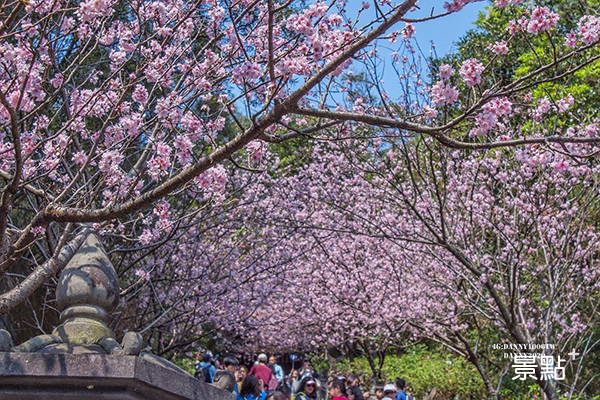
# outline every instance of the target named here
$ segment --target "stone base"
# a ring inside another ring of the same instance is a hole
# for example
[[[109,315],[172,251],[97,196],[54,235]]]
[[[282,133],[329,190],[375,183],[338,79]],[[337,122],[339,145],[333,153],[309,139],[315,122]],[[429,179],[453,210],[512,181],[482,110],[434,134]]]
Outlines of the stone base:
[[[233,395],[198,380],[189,375],[165,368],[136,356],[89,354],[42,354],[36,353],[0,352],[0,400],[29,400],[33,399],[52,400],[86,399],[101,400],[109,399],[114,400],[152,399],[169,400],[233,400]]]

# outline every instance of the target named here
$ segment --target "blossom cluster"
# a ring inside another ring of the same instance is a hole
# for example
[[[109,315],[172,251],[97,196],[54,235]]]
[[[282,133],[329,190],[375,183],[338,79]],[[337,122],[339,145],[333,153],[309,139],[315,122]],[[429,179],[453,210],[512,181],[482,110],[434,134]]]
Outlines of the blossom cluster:
[[[474,58],[467,59],[463,62],[459,71],[459,75],[463,78],[467,86],[471,87],[476,85],[481,82],[481,76],[484,70],[484,66],[480,62]]]

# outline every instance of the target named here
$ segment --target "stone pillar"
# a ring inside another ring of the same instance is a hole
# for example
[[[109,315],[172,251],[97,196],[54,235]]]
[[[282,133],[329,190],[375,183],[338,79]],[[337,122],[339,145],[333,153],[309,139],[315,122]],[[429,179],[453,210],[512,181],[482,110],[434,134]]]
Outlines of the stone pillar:
[[[37,336],[17,346],[13,345],[11,336],[6,330],[0,330],[0,400],[21,400],[38,398],[46,400],[81,399],[146,399],[233,400],[233,395],[196,379],[168,361],[143,350],[143,339],[137,332],[127,332],[120,343],[108,325],[110,314],[118,306],[120,288],[117,275],[96,234],[90,234],[77,253],[61,273],[56,293],[61,324],[53,330],[52,334]]]

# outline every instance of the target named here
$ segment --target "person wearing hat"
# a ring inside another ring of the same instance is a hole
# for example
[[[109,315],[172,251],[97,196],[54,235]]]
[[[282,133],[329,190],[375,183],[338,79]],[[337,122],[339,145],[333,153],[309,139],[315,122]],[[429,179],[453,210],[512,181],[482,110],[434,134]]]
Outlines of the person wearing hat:
[[[256,364],[250,369],[249,374],[255,376],[266,386],[270,381],[272,377],[272,372],[270,368],[266,365],[268,358],[266,354],[262,353],[257,358],[259,364]]]
[[[311,376],[305,376],[300,382],[299,388],[296,394],[295,400],[312,400],[317,398],[317,393],[316,388],[317,384],[315,379]]]
[[[345,397],[346,393],[345,383],[339,379],[335,379],[330,383],[329,388],[329,397],[333,400],[348,400],[346,396]]]
[[[195,369],[195,377],[208,383],[213,383],[216,370],[215,366],[212,364],[213,360],[213,355],[209,352],[205,352],[202,357],[202,363],[196,364]]]
[[[396,388],[394,384],[389,383],[391,384],[386,384],[383,389],[383,392],[384,396],[382,400],[394,400],[396,397]]]

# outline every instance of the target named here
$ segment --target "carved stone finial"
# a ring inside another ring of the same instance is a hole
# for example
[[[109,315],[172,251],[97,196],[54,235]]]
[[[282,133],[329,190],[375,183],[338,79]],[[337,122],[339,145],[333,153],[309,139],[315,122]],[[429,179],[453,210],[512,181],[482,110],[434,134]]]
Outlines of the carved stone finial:
[[[144,343],[142,336],[136,332],[129,332],[124,335],[121,345],[116,339],[114,332],[108,327],[109,315],[118,305],[120,288],[117,275],[97,235],[91,233],[61,273],[56,291],[58,309],[62,311],[60,317],[61,325],[55,328],[51,335],[41,335],[30,339],[18,346],[12,348],[12,341],[8,332],[0,331],[0,351],[8,351],[32,353],[71,354],[96,354],[134,356],[165,368],[184,373],[180,368],[164,359],[143,351]]]
[[[75,255],[61,273],[57,289],[57,299],[58,309],[63,311],[60,316],[62,324],[52,332],[65,343],[80,344],[96,344],[108,338],[115,339],[115,335],[108,327],[108,314],[115,309],[119,301],[119,283],[117,274],[106,254],[98,237],[94,234],[90,234]]]

